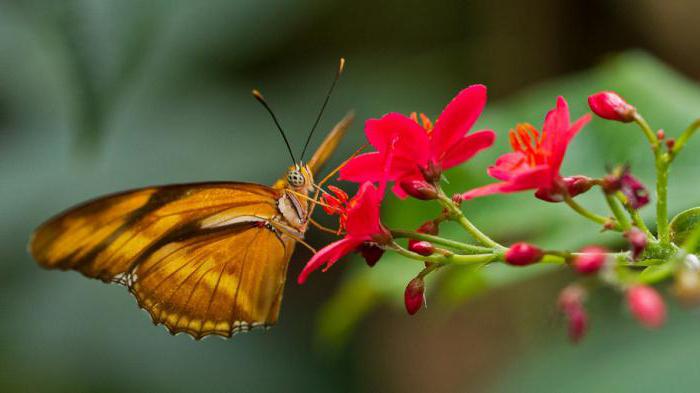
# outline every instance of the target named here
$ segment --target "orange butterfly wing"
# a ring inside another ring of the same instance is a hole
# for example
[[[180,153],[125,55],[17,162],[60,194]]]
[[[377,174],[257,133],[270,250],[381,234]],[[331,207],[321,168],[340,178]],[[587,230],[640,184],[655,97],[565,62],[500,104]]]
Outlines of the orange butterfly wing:
[[[276,322],[288,264],[295,242],[281,233],[274,231],[264,223],[278,215],[277,202],[280,192],[266,186],[244,183],[206,183],[146,188],[103,197],[76,207],[50,220],[37,229],[30,244],[30,252],[43,267],[78,270],[86,276],[125,284],[157,323],[164,323],[172,333],[186,332],[197,338],[211,333],[226,336],[251,327],[272,325]]]
[[[284,176],[271,187],[246,183],[206,183],[152,187],[115,194],[84,203],[49,220],[36,230],[30,242],[30,252],[41,265],[49,269],[77,270],[89,277],[127,285],[139,304],[151,314],[154,323],[163,323],[171,333],[185,332],[198,339],[210,334],[229,336],[237,332],[276,324],[279,313],[288,264],[297,242],[267,223],[281,215],[276,204],[287,186]],[[314,174],[332,154],[352,122],[354,116],[350,113],[334,127],[310,160],[308,166]]]

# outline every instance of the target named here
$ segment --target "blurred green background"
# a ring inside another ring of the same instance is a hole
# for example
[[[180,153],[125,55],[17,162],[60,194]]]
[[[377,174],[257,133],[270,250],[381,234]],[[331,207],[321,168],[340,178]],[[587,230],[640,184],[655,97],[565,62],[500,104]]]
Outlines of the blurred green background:
[[[337,163],[363,142],[362,120],[391,111],[422,111],[434,117],[459,89],[476,82],[488,85],[490,102],[478,125],[498,131],[496,148],[448,174],[451,192],[489,181],[482,168],[507,148],[505,134],[516,121],[528,121],[540,127],[544,113],[561,93],[569,100],[576,118],[586,112],[585,96],[601,89],[616,89],[636,105],[653,125],[675,135],[700,113],[700,46],[697,1],[616,0],[463,2],[379,1],[330,2],[324,1],[126,0],[0,1],[0,256],[0,392],[276,392],[280,391],[457,392],[695,392],[700,381],[700,317],[695,311],[679,309],[670,298],[670,323],[660,332],[647,332],[630,320],[616,292],[594,292],[590,304],[592,324],[589,336],[578,346],[569,345],[553,304],[557,293],[574,276],[560,270],[490,267],[481,271],[453,269],[429,279],[429,308],[410,318],[402,309],[403,287],[421,266],[388,256],[371,270],[359,260],[346,260],[300,287],[293,280],[309,254],[300,248],[292,262],[279,326],[269,331],[199,342],[157,328],[122,287],[104,285],[76,274],[41,270],[25,253],[30,232],[46,218],[75,203],[105,193],[152,184],[231,179],[271,184],[289,164],[285,149],[268,116],[248,94],[256,86],[267,96],[298,150],[319,107],[339,56],[348,58],[346,70],[320,126],[327,130],[350,108],[359,118],[333,160]],[[490,197],[464,205],[469,217],[503,242],[528,239],[544,245],[575,248],[592,241],[620,248],[621,242],[559,206],[540,202],[528,195]],[[601,176],[606,165],[628,162],[645,182],[653,182],[648,151],[637,129],[595,120],[575,139],[563,173]],[[674,165],[670,186],[672,211],[700,204],[697,161],[700,145],[696,140]],[[415,227],[437,210],[430,204],[409,201],[387,207],[384,217],[390,224]],[[604,213],[599,196],[585,196],[581,202]],[[318,246],[328,239],[310,230],[309,240]]]

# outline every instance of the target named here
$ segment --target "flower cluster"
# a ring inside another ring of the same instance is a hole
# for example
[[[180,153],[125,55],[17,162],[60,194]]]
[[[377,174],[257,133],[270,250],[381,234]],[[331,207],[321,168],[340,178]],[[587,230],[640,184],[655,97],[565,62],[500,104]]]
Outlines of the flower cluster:
[[[656,162],[656,233],[651,232],[638,211],[650,202],[650,195],[643,183],[632,174],[629,166],[619,165],[600,179],[581,174],[563,175],[562,166],[570,143],[593,118],[587,113],[572,122],[567,101],[559,96],[553,108],[545,114],[541,128],[528,123],[518,123],[507,133],[511,151],[500,156],[485,172],[497,182],[462,191],[452,196],[446,195],[441,185],[447,170],[466,162],[494,144],[497,134],[491,130],[471,131],[487,104],[486,86],[472,85],[459,92],[433,123],[425,114],[390,113],[365,122],[365,135],[374,151],[351,157],[340,170],[339,179],[359,183],[359,191],[352,197],[338,187],[329,186],[319,199],[326,213],[338,216],[337,240],[318,251],[305,266],[297,280],[303,284],[312,272],[323,267],[324,271],[350,252],[360,252],[370,267],[375,265],[385,252],[392,252],[425,264],[405,288],[404,299],[407,312],[413,315],[425,305],[426,277],[439,269],[452,265],[503,263],[518,267],[541,263],[555,263],[567,266],[578,276],[577,281],[562,290],[557,306],[569,323],[569,338],[576,343],[587,333],[589,321],[584,302],[598,286],[609,286],[618,290],[626,300],[630,313],[644,326],[658,329],[665,321],[665,302],[652,285],[675,277],[675,293],[686,303],[700,303],[700,262],[695,254],[700,238],[700,226],[675,228],[668,216],[666,189],[670,164],[700,125],[697,121],[676,140],[668,138],[663,130],[653,131],[635,108],[614,92],[602,92],[591,95],[587,100],[591,111],[602,119],[638,125],[648,140]],[[577,251],[545,249],[521,240],[506,247],[477,228],[463,213],[461,206],[476,198],[531,190],[539,200],[566,204],[578,215],[599,225],[602,230],[618,232],[628,245],[624,251],[612,252],[600,245],[588,245]],[[399,199],[411,198],[440,204],[441,214],[412,231],[387,228],[380,220],[380,210],[388,185]],[[609,207],[610,215],[600,215],[585,208],[574,198],[597,188]],[[442,222],[454,222],[475,240],[472,244],[438,236]],[[700,211],[697,220],[676,219],[672,222],[700,222]]]

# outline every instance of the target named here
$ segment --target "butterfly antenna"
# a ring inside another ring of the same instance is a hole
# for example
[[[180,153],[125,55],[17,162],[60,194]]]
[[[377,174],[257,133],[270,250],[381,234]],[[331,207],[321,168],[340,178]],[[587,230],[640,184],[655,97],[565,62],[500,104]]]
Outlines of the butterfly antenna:
[[[313,134],[319,123],[323,113],[328,103],[337,81],[338,81],[343,71],[345,63],[345,59],[341,57],[339,61],[339,65],[336,73],[331,85],[316,119],[309,133],[303,148],[301,155],[302,161]]]
[[[271,116],[281,135],[285,143],[290,155],[292,159],[293,165],[296,165],[297,163],[293,154],[291,147],[287,138],[277,118],[267,103],[262,95],[257,89],[252,90],[252,94],[257,101],[261,103]]]

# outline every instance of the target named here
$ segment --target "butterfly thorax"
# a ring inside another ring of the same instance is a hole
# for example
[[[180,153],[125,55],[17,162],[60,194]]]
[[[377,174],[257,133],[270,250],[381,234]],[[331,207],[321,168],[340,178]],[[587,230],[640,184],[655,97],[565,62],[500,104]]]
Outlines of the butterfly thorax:
[[[277,205],[282,219],[286,225],[296,230],[301,238],[306,230],[308,222],[308,210],[309,204],[306,198],[313,189],[313,174],[307,165],[299,164],[289,168],[286,179],[281,179],[281,184],[282,192],[281,196],[277,201]]]

